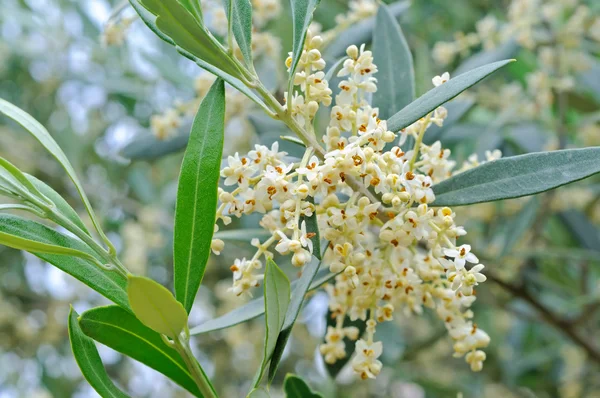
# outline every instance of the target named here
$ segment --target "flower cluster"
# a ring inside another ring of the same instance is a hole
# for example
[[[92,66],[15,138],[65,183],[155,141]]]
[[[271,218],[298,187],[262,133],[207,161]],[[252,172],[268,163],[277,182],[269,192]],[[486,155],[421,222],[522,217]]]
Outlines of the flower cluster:
[[[415,138],[416,146],[405,152],[397,142],[398,136],[387,129],[387,122],[378,118],[378,109],[369,105],[367,95],[376,91],[376,66],[370,51],[352,45],[347,50],[347,58],[337,75],[342,78],[324,138],[324,155],[308,147],[300,161],[290,159],[274,145],[270,148],[258,145],[246,155],[231,155],[221,173],[228,190],[220,189],[216,223],[230,224],[231,218],[253,213],[264,214],[259,224],[270,236],[264,242],[254,239],[252,243],[257,249],[252,259],[237,259],[232,266],[233,284],[230,289],[235,295],[249,294],[262,280],[263,260],[274,255],[271,248],[283,255],[290,254],[293,266],[301,267],[310,261],[313,248],[311,239],[317,235],[328,242],[324,262],[335,276],[333,283],[326,286],[335,325],[328,328],[325,343],[319,347],[326,362],[333,363],[347,355],[344,338],[357,341],[352,366],[361,378],[374,378],[381,370],[382,343],[374,341],[377,324],[392,320],[396,311],[408,316],[422,313],[424,308],[433,309],[445,324],[454,343],[455,356],[464,357],[474,371],[481,370],[489,337],[472,321],[473,313],[469,308],[475,300],[475,287],[486,279],[482,273],[483,267],[468,245],[457,245],[457,239],[467,232],[455,223],[455,215],[450,208],[436,208],[429,205],[434,201],[433,184],[450,176],[455,165],[449,158],[450,152],[437,142],[429,146],[422,144],[422,138],[431,124],[442,125],[448,111],[440,107],[402,131],[398,143],[403,143],[409,135]],[[289,112],[306,131],[313,133],[313,118],[320,105],[328,106],[332,102],[330,89],[322,71],[326,66],[319,53],[320,37],[309,34],[294,80],[299,90],[294,93]],[[344,326],[347,319],[365,321],[366,334],[361,338],[357,328]],[[318,230],[307,230],[306,218],[317,216]],[[224,241],[213,239],[213,252],[221,252],[224,247]],[[435,85],[444,84],[449,78],[448,73],[433,79]]]
[[[460,33],[455,34],[455,40],[451,42],[440,42],[435,45],[433,55],[437,62],[444,65],[449,64],[458,56],[464,57],[469,54],[472,48],[480,46],[485,50],[492,50],[501,46],[510,46],[513,41],[533,53],[539,62],[539,68],[527,74],[524,89],[517,83],[505,86],[499,96],[497,90],[482,93],[487,101],[500,108],[512,106],[524,116],[535,116],[552,105],[555,92],[571,91],[575,86],[575,74],[590,68],[589,57],[585,50],[584,42],[589,40],[600,42],[600,17],[594,15],[588,6],[577,0],[566,1],[558,0],[511,0],[506,21],[501,21],[491,15],[486,17],[477,23],[475,32],[466,34]]]

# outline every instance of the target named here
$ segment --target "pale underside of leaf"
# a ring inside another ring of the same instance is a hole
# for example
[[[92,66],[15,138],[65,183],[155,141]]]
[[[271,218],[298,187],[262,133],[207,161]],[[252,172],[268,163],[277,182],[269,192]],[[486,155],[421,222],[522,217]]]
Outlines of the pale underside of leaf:
[[[434,185],[433,190],[436,196],[433,206],[456,206],[514,198],[536,194],[589,177],[600,172],[600,146],[581,149],[571,149],[558,151],[533,153],[500,159],[490,162],[456,175],[438,184]]]

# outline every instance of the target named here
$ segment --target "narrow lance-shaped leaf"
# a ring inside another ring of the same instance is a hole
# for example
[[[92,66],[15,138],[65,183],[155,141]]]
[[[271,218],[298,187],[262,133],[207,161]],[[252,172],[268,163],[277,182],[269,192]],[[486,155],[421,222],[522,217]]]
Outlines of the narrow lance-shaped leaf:
[[[0,169],[2,169],[2,176],[5,177],[8,172],[14,179],[12,183],[18,184],[31,195],[39,199],[43,202],[50,204],[49,199],[44,196],[37,188],[26,176],[23,172],[22,172],[15,166],[4,158],[0,157]]]
[[[67,157],[47,130],[36,120],[24,111],[4,100],[0,98],[0,111],[20,124],[42,144],[63,167],[74,184],[84,204],[92,222],[96,230],[105,243],[114,251],[114,248],[104,233],[99,222],[85,193],[83,187]]]
[[[248,66],[252,66],[252,5],[249,0],[224,0],[225,5],[231,29],[245,61]]]
[[[263,376],[267,363],[271,356],[275,347],[280,332],[282,328],[290,301],[290,283],[287,277],[275,263],[272,259],[267,259],[264,281],[265,315],[265,323],[266,327],[265,340],[265,345],[262,363],[256,375],[254,382],[254,388],[258,387]]]
[[[175,216],[174,239],[174,281],[176,297],[189,313],[198,289],[201,283],[209,256],[217,205],[217,193],[224,137],[225,91],[223,80],[217,79],[202,102],[193,123],[190,139],[183,161],[179,181]]]
[[[80,316],[79,321],[81,328],[86,335],[112,349],[136,360],[165,375],[194,395],[198,397],[202,396],[185,363],[177,351],[165,343],[159,334],[141,323],[135,316],[116,306],[108,306],[93,309],[85,312]]]
[[[258,317],[263,314],[265,309],[264,302],[264,297],[260,297],[249,302],[223,315],[205,322],[198,326],[193,328],[190,332],[192,335],[205,333],[231,327]],[[309,291],[315,290],[334,278],[336,275],[329,272],[330,271],[325,269],[318,272],[310,286]],[[300,281],[296,280],[290,284],[293,292],[292,295],[295,295]]]
[[[600,147],[590,147],[592,148],[562,150],[558,151],[533,153],[496,160],[456,175],[434,186],[433,190],[436,196],[433,206],[456,206],[514,198],[536,194],[589,177],[600,172]]]
[[[88,382],[101,397],[108,398],[126,398],[128,395],[119,390],[108,376],[93,340],[84,334],[79,325],[77,312],[71,307],[69,315],[68,328],[69,338],[74,357],[83,375]]]
[[[187,313],[181,304],[173,296],[170,291],[156,282],[148,278],[130,275],[128,278],[128,285],[127,289],[130,305],[136,317],[145,325],[155,331],[175,340],[187,325]]]
[[[223,49],[206,28],[198,22],[190,12],[177,0],[138,0],[146,9],[156,16],[155,22],[155,26],[168,37],[178,46],[200,59],[233,76],[240,76],[240,71],[234,62],[228,55],[224,53]]]
[[[289,96],[293,91],[293,83],[296,70],[301,55],[303,51],[306,35],[310,24],[312,20],[314,11],[320,2],[320,0],[290,0],[292,14],[293,34],[293,41],[292,62],[290,66],[289,77],[289,89],[288,87]]]
[[[413,58],[400,26],[387,7],[382,4],[379,8],[376,19],[376,25],[378,29],[373,30],[373,52],[374,62],[378,68],[377,77],[378,89],[373,95],[373,106],[379,108],[379,118],[386,120],[413,101],[415,96],[415,75],[413,65]]]
[[[9,215],[1,215],[0,222],[0,244],[16,249],[33,253],[48,254],[53,254],[77,257],[87,260],[93,263],[99,264],[99,260],[92,255],[81,250],[42,241],[45,236],[38,236],[34,233],[26,234],[4,232],[11,229],[1,224],[3,222],[14,222],[18,223],[19,218],[8,219]],[[22,219],[24,222],[29,220]]]
[[[156,25],[156,16],[141,5],[140,0],[129,0],[132,6],[149,29],[153,31],[158,37],[176,48],[178,52],[195,63],[203,69],[224,80],[233,87],[245,95],[266,111],[271,112],[262,100],[240,80],[234,76],[201,59],[179,46],[168,36],[161,31]]]
[[[60,254],[55,254],[32,252],[38,257],[79,280],[88,286],[127,310],[130,310],[126,289],[126,278],[117,273],[103,269],[94,263],[81,258]],[[37,222],[6,214],[0,214],[0,232],[36,241],[92,254],[90,250],[83,242],[60,233]]]
[[[278,366],[283,354],[283,352],[291,334],[293,327],[303,305],[306,293],[308,292],[313,281],[322,262],[313,260],[309,264],[305,265],[302,275],[293,291],[290,304],[287,311],[283,327],[278,339],[270,361],[268,377],[269,383],[271,383],[275,375]]]
[[[200,2],[202,1],[200,0],[179,0],[182,5],[190,12],[199,23],[203,23],[203,15]]]
[[[321,394],[313,392],[303,379],[297,376],[292,374],[287,374],[284,383],[284,391],[286,395],[286,398],[322,398]]]
[[[387,126],[390,131],[397,132],[407,127],[413,123],[469,88],[500,68],[514,60],[505,60],[483,66],[453,78],[444,83],[439,86],[432,89],[408,105],[388,119]]]

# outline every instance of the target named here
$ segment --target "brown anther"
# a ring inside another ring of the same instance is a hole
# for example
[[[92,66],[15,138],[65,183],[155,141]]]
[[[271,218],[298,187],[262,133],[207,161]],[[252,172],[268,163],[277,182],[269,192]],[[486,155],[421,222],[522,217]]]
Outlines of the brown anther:
[[[409,179],[409,181],[414,179],[415,177],[414,173],[410,171],[408,171],[405,176],[408,181]]]
[[[375,177],[370,181],[370,185],[375,186],[376,186],[382,181],[379,178]]]
[[[308,232],[306,235],[307,238],[310,239],[316,236],[316,233],[312,232]]]
[[[415,289],[411,286],[409,286],[405,288],[405,293],[408,294]]]
[[[398,247],[399,243],[398,240],[394,239],[390,242],[394,247]]]
[[[234,272],[239,271],[239,269],[236,265],[232,265],[230,268],[231,271]]]

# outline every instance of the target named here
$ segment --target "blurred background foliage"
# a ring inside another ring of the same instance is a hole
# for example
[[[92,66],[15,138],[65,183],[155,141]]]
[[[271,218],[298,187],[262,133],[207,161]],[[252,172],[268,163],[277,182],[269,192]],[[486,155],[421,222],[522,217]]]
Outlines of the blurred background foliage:
[[[436,317],[404,318],[382,324],[378,333],[384,342],[384,369],[376,381],[358,381],[343,370],[335,383],[328,377],[317,349],[326,329],[327,295],[317,291],[308,301],[288,346],[276,386],[288,370],[296,372],[326,396],[456,397],[600,397],[600,180],[594,178],[536,197],[456,209],[469,234],[463,241],[475,245],[488,268],[490,282],[478,292],[477,321],[493,338],[483,372],[475,374],[451,355],[452,347]],[[0,16],[0,96],[32,114],[51,131],[81,175],[87,192],[131,272],[148,275],[169,287],[172,281],[171,241],[176,183],[189,121],[185,111],[194,108],[205,86],[201,71],[155,37],[125,5],[104,0],[2,0]],[[475,152],[484,160],[486,150],[500,149],[505,156],[541,150],[600,145],[600,3],[592,1],[512,1],[535,4],[534,13],[550,2],[572,9],[586,4],[588,36],[568,45],[559,40],[531,47],[519,43],[501,58],[514,57],[519,61],[450,104],[448,125],[431,133],[429,140],[440,139],[460,164]],[[90,397],[96,395],[82,378],[69,349],[66,322],[70,302],[78,312],[107,302],[82,284],[32,256],[0,246],[0,398]],[[489,63],[505,42],[492,49],[468,36],[488,14],[503,22],[509,19],[510,1],[487,0],[415,1],[399,18],[414,55],[418,95],[430,89],[432,76],[471,65],[483,56]],[[198,356],[224,397],[243,396],[261,357],[264,328],[261,319],[196,338]],[[14,132],[18,128],[4,119],[0,123],[0,155],[54,187],[77,207],[75,191],[58,165],[32,140]],[[251,247],[241,242],[210,263],[191,318],[192,326],[238,306],[241,301],[226,294],[232,259],[251,253]],[[183,397],[187,394],[155,372],[100,346],[102,358],[113,378],[135,397]],[[245,151],[256,142],[273,142],[282,132],[232,93],[225,152]],[[292,42],[287,1],[282,1],[284,10],[262,28],[282,40],[279,47],[270,48],[262,69],[276,87],[288,49]],[[555,48],[555,56],[579,64],[585,58],[588,67],[547,72],[549,84],[530,78],[538,71],[548,71],[542,47]],[[326,29],[335,27],[335,16],[348,10],[347,0],[323,0],[315,18]],[[452,57],[443,58],[438,42],[454,43],[460,47]],[[255,227],[257,221],[248,217],[240,227]],[[565,34],[561,26],[547,26],[549,32]],[[570,77],[568,88],[551,82]]]

